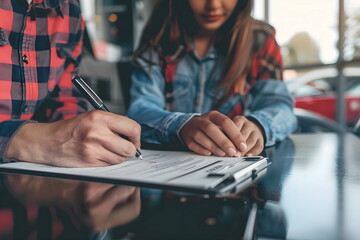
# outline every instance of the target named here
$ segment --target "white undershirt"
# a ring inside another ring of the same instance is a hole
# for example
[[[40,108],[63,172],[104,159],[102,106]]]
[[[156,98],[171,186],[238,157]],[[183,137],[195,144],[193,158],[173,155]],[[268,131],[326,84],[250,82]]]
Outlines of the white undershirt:
[[[33,0],[27,0],[28,4],[30,5],[32,1]]]

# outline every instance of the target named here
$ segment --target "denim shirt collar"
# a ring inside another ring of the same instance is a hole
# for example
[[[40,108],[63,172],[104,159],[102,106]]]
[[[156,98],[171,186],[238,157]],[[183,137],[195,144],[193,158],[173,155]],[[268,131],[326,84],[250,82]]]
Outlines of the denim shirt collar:
[[[198,62],[202,62],[210,60],[214,60],[217,59],[218,55],[218,52],[214,46],[211,47],[205,55],[204,57],[200,58],[196,53],[194,43],[195,42],[191,42],[191,54],[194,59]]]

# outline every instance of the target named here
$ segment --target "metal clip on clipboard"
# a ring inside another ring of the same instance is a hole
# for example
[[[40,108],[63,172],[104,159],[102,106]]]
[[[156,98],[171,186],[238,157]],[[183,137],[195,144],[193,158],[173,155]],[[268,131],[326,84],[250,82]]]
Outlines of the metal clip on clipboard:
[[[267,158],[260,156],[256,156],[252,157],[244,157],[244,161],[228,165],[214,172],[208,174],[208,178],[219,178],[223,180],[213,188],[215,191],[221,193],[234,192],[245,187],[250,184],[258,178],[266,173],[266,168],[272,163],[268,163]]]

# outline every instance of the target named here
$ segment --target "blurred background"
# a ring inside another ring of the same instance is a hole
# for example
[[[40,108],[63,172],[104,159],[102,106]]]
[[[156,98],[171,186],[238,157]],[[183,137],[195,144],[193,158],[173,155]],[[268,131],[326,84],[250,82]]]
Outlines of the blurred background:
[[[307,125],[312,124],[316,125],[311,131],[354,129],[358,126],[360,114],[360,0],[256,0],[253,14],[255,18],[268,22],[275,27],[277,34],[277,41],[281,47],[285,68],[284,77],[290,91],[293,95],[296,102],[296,112],[301,119],[306,118],[315,121],[305,121]],[[106,103],[112,111],[121,114],[125,113],[128,103],[131,67],[129,63],[130,57],[137,45],[143,28],[154,5],[155,0],[81,0],[83,15],[86,23],[87,33],[85,40],[85,54],[81,68],[81,74]]]

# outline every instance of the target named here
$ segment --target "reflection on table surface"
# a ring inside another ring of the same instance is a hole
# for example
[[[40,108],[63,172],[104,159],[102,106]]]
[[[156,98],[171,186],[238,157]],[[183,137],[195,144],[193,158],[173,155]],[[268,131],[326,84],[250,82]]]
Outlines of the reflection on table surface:
[[[64,179],[50,178],[28,175],[0,174],[0,239],[243,239],[285,239],[353,239],[360,235],[360,230],[357,226],[360,219],[360,211],[357,203],[360,196],[360,139],[350,134],[339,135],[331,134],[294,135],[273,147],[266,149],[265,154],[272,163],[269,167],[266,175],[252,186],[238,194],[219,197],[213,197],[161,190]]]

